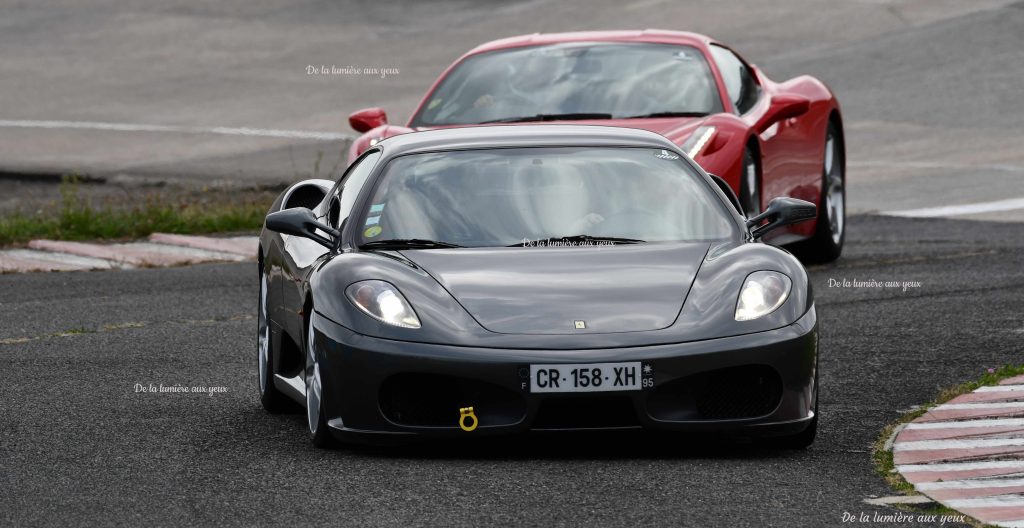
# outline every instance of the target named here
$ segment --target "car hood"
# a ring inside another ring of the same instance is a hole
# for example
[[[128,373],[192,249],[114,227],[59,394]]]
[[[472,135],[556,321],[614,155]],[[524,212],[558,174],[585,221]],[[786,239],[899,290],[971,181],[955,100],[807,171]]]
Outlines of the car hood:
[[[673,140],[686,136],[706,118],[673,117],[669,118],[621,119],[585,120],[557,121],[510,123],[512,125],[564,124],[610,126],[640,129],[653,132]],[[417,127],[415,131],[420,131],[443,128],[449,128],[471,126],[489,126],[487,125],[448,125],[432,127]]]
[[[668,328],[676,319],[711,244],[701,243],[662,243],[593,247],[551,248],[487,248],[403,251],[403,255],[433,276],[466,310],[478,323],[491,332],[506,334],[565,334],[639,332]],[[584,328],[576,328],[581,320]]]

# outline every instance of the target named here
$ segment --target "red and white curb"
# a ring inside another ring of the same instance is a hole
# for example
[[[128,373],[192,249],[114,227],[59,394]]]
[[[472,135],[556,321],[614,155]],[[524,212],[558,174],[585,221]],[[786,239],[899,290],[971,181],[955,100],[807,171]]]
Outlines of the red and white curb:
[[[1024,528],[1024,375],[1004,380],[997,386],[982,387],[937,406],[905,426],[897,435],[893,443],[893,456],[897,471],[920,492],[950,508],[995,526]]]
[[[242,261],[255,259],[259,240],[254,236],[234,237],[208,237],[155,233],[147,241],[113,244],[104,244],[47,240],[33,240],[28,245],[28,249],[15,249],[0,251],[0,273],[18,273],[40,271],[66,271],[170,266],[219,261]]]

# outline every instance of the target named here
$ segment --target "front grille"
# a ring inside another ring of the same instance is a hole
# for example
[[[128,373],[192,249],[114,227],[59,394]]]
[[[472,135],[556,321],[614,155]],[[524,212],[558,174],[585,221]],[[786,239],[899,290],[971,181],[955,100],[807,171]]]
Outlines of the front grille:
[[[684,421],[752,418],[768,415],[778,406],[782,395],[782,383],[777,371],[765,365],[750,365],[716,370],[692,375],[659,386],[652,394],[648,401],[648,412],[656,419],[670,421]]]
[[[607,397],[576,396],[572,397],[553,397],[545,399],[541,404],[533,424],[533,429],[573,429],[635,427],[640,425],[632,402],[628,397]]]
[[[383,383],[379,392],[379,403],[381,411],[392,423],[408,426],[457,428],[460,417],[459,408],[472,406],[481,426],[510,425],[520,422],[524,418],[526,411],[525,401],[520,394],[496,385],[469,379],[431,374],[404,373],[390,377]]]

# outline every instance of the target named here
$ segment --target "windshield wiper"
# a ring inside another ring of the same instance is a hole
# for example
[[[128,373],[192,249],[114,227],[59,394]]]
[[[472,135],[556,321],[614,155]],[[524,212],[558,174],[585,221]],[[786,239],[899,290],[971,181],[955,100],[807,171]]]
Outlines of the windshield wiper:
[[[465,247],[460,245],[446,242],[423,239],[387,239],[367,242],[359,246],[362,249],[428,249],[451,248],[458,248]]]
[[[577,247],[597,246],[607,244],[633,244],[647,242],[639,239],[614,237],[593,236],[583,234],[570,236],[550,237],[545,239],[529,240],[506,246],[509,247],[556,247],[560,246]]]
[[[671,111],[667,111],[665,112],[657,112],[648,114],[629,116],[624,117],[621,119],[657,118],[678,117],[705,117],[710,114],[703,112],[693,112]]]
[[[481,122],[480,124],[499,123],[511,123],[520,122],[543,121],[570,120],[611,119],[613,115],[606,113],[565,113],[563,114],[537,114],[533,116],[512,117],[486,121]]]

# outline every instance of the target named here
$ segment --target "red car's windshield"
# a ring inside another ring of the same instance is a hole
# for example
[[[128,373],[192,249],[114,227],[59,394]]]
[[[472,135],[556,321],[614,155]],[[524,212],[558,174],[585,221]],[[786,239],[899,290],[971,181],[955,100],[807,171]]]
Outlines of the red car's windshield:
[[[444,79],[412,121],[411,126],[433,126],[561,119],[617,119],[635,117],[703,115],[722,111],[720,99],[709,67],[700,50],[689,46],[641,43],[564,43],[502,50],[470,56],[463,61]]]

